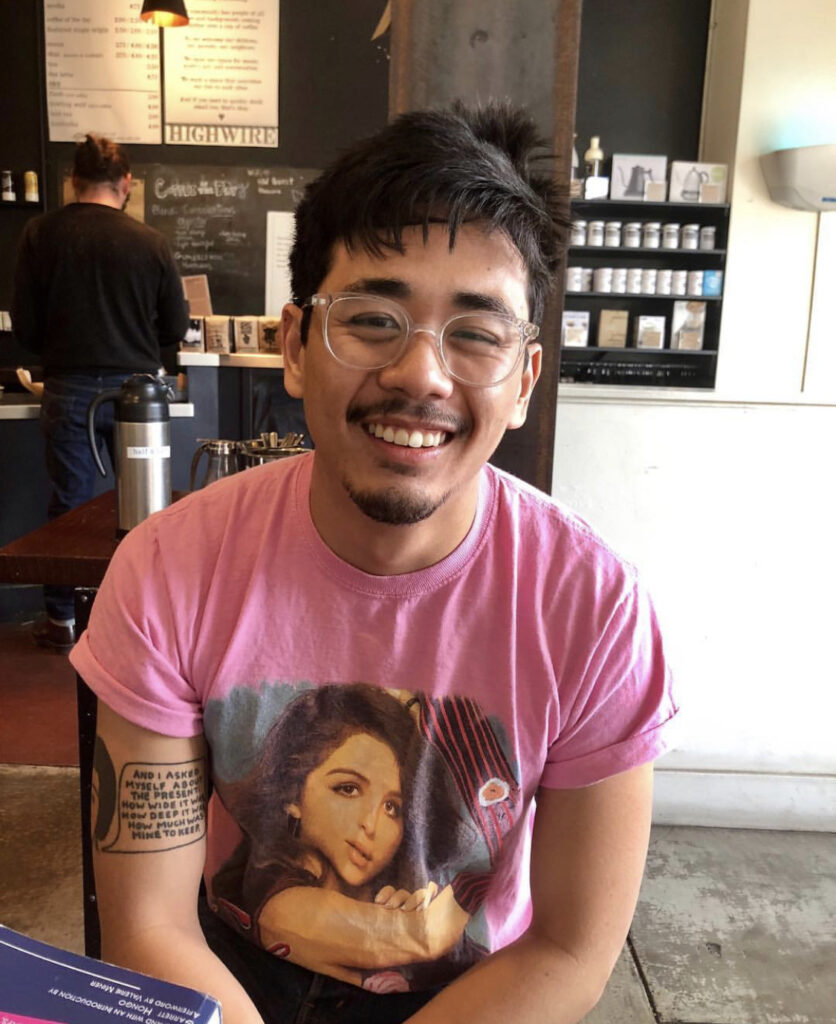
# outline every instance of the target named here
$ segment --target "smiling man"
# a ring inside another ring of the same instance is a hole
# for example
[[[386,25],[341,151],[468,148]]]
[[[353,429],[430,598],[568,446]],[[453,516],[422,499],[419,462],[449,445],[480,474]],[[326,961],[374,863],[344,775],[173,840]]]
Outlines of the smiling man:
[[[298,209],[291,261],[293,299],[282,315],[285,387],[302,401],[315,452],[224,479],[150,518],[122,542],[71,660],[100,697],[94,823],[96,876],[105,958],[211,992],[222,999],[226,1024],[508,1022],[569,1024],[581,1020],[600,995],[625,939],[642,875],[650,823],[652,760],[665,749],[664,728],[676,712],[655,614],[636,573],[568,509],[487,463],[506,430],[522,426],[541,366],[539,325],[565,231],[551,181],[535,171],[540,140],[524,113],[502,107],[409,113],[349,151],[310,185]],[[211,776],[214,790],[206,812],[202,782]]]

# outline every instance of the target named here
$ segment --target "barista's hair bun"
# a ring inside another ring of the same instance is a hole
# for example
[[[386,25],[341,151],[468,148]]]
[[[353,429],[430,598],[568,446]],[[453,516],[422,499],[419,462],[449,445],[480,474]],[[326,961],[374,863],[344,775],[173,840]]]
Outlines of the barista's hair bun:
[[[130,172],[130,166],[127,154],[122,146],[103,136],[88,133],[83,142],[79,143],[76,149],[73,170],[73,177],[93,184],[102,183],[114,184]]]

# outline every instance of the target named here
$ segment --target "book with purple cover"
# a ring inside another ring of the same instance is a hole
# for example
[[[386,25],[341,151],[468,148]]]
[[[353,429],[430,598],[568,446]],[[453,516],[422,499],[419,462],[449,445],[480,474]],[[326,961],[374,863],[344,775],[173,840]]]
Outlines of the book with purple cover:
[[[121,1021],[127,1024],[221,1024],[221,1007],[212,996],[66,951],[30,938],[0,925],[0,1023],[5,1024],[100,1024],[104,1021]]]

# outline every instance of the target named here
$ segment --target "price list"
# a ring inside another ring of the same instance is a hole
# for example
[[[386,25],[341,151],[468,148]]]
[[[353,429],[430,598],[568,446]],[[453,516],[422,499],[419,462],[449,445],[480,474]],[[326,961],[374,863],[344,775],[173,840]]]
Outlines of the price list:
[[[119,142],[161,144],[162,137],[159,29],[139,20],[140,0],[111,5],[98,0],[44,0],[44,18],[49,139],[54,142],[77,141],[88,132],[103,134]]]

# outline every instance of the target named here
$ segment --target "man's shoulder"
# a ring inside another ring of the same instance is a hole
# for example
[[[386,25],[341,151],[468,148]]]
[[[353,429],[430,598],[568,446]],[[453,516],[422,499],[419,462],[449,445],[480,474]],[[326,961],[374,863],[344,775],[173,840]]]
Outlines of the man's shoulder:
[[[204,547],[213,539],[227,538],[226,543],[237,537],[244,546],[260,532],[255,527],[288,514],[287,505],[293,500],[298,468],[302,470],[301,461],[307,456],[299,456],[293,459],[280,460],[241,471],[197,489],[153,516],[154,533],[165,543],[178,538],[184,543]]]
[[[622,578],[635,576],[637,570],[624,556],[614,549],[601,533],[584,518],[562,501],[505,471],[488,465],[495,489],[497,513],[494,521],[497,534],[500,538],[509,532],[518,543],[520,550],[526,552],[532,561],[542,563],[559,563],[565,568],[570,565],[579,568],[583,566],[595,573],[613,573]]]

